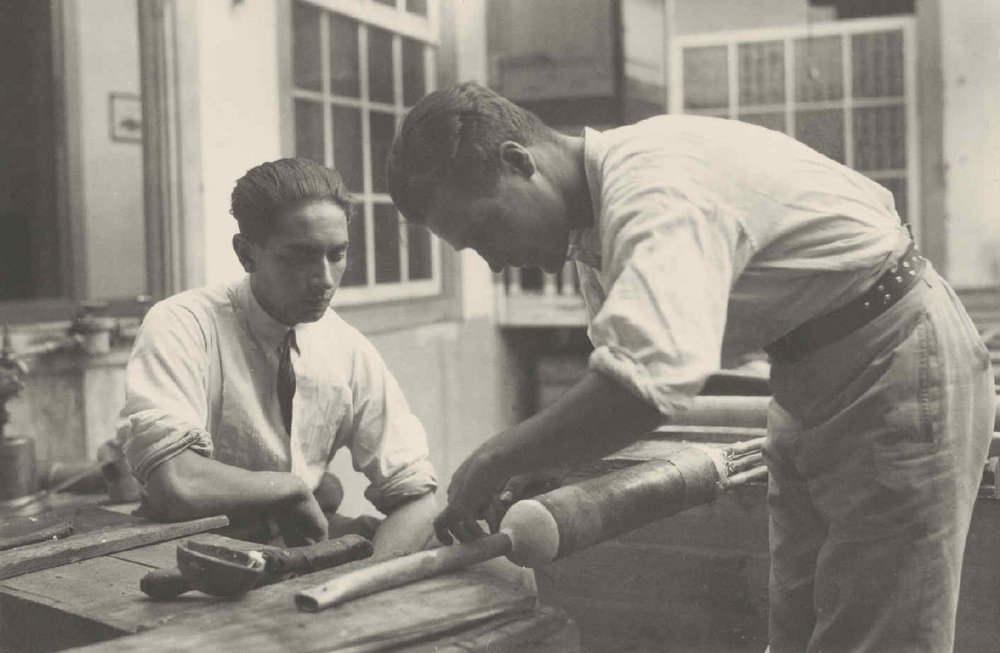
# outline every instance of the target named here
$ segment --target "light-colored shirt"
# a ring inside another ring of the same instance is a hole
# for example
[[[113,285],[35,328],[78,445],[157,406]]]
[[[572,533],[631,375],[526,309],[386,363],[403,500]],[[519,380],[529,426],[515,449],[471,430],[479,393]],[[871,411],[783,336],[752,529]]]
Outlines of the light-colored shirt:
[[[604,132],[585,130],[585,170],[595,212],[593,227],[571,233],[569,256],[575,259],[590,320],[588,332],[594,346],[589,366],[610,376],[669,416],[684,409],[701,388],[707,376],[727,362],[762,348],[812,317],[826,313],[864,292],[906,250],[910,237],[897,214],[889,190],[783,134],[737,121],[671,114]]]
[[[319,321],[294,326],[298,351],[291,351],[297,387],[293,398],[291,435],[285,431],[276,390],[279,349],[289,327],[271,318],[256,301],[247,278],[228,285],[187,291],[156,304],[144,319],[127,368],[127,401],[119,422],[119,438],[125,441],[125,452],[137,478],[143,483],[157,465],[186,449],[247,470],[293,472],[315,490],[338,448],[348,447],[355,467],[370,480],[365,496],[384,513],[404,500],[433,491],[437,486],[422,425],[409,408],[400,387],[371,343],[330,309]]]

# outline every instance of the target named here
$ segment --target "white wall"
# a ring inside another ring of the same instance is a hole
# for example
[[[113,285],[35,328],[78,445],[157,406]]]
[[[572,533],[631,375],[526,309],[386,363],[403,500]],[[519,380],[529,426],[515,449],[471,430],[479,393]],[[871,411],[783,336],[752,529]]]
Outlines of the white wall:
[[[207,284],[219,283],[240,275],[242,271],[230,245],[231,237],[236,231],[236,222],[229,213],[229,199],[234,184],[250,167],[281,157],[278,72],[277,15],[276,2],[251,1],[235,4],[229,0],[183,0],[189,4],[185,9],[196,21],[198,52],[200,159],[202,175],[202,215],[204,220],[205,280]]]
[[[995,0],[940,0],[942,64],[944,81],[944,145],[948,250],[948,279],[958,287],[974,287],[1000,283],[1000,4]]]
[[[810,7],[807,0],[665,0],[674,5],[674,32],[678,35],[690,34],[724,29],[729,30],[763,28],[787,25],[801,25],[833,19],[835,14],[832,8],[822,7]]]
[[[78,114],[69,124],[79,126],[79,134],[69,134],[79,145],[79,160],[70,163],[79,169],[81,203],[70,208],[83,226],[87,274],[84,296],[98,298],[134,296],[146,292],[145,231],[141,142],[120,142],[111,139],[110,93],[140,95],[137,11],[135,0],[73,0],[65,13],[72,22],[66,27],[74,33],[67,38],[71,48],[66,57],[67,74],[74,80],[67,88],[77,96],[67,98],[67,107]]]

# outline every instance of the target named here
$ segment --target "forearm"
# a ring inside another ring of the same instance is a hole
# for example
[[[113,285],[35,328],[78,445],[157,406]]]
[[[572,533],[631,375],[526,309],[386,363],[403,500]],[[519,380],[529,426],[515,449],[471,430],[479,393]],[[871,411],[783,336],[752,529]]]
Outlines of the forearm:
[[[274,511],[302,500],[310,492],[304,482],[288,472],[249,471],[219,462],[189,451],[184,451],[160,465],[150,473],[146,487],[151,507],[164,518],[172,521],[190,519],[217,514],[237,514],[252,511]]]
[[[437,511],[437,506],[433,493],[428,493],[405,503],[399,506],[390,513],[376,531],[373,540],[375,555],[391,554],[417,551],[425,548],[433,535],[432,521]]]
[[[530,471],[599,457],[621,448],[666,420],[656,409],[607,376],[590,369],[580,381],[566,392],[551,406],[484,444],[478,453],[496,458],[508,469],[514,472]]]

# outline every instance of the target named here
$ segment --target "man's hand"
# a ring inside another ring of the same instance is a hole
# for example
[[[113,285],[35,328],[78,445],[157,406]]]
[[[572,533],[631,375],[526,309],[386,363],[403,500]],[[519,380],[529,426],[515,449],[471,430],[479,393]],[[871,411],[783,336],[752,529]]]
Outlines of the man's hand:
[[[458,469],[453,476],[448,491],[448,505],[435,519],[434,526],[437,537],[443,544],[451,544],[454,537],[463,542],[481,537],[486,534],[476,520],[487,518],[490,513],[491,504],[511,474],[500,457],[489,454],[488,443],[472,454]]]
[[[489,507],[485,518],[492,532],[497,532],[501,521],[509,508],[518,501],[550,491],[562,486],[566,473],[566,468],[557,467],[535,472],[518,474],[508,479],[499,495],[494,497]]]
[[[274,517],[287,546],[301,546],[318,542],[328,538],[328,521],[318,501],[311,492],[306,492],[300,499],[289,503],[287,508],[275,510]]]

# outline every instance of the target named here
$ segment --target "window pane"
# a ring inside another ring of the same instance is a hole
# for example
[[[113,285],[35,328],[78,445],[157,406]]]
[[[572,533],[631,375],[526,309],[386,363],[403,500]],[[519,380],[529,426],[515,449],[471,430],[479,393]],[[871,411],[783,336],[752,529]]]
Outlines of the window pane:
[[[757,125],[781,132],[786,132],[786,121],[784,112],[769,112],[767,113],[741,113],[738,119],[744,122]]]
[[[295,133],[296,141],[295,156],[310,159],[321,164],[325,164],[324,149],[324,136],[322,107],[320,103],[305,100],[295,99]]]
[[[358,39],[358,23],[336,14],[330,14],[329,36],[330,64],[330,92],[336,95],[355,97],[360,97],[360,83]]]
[[[396,0],[375,0],[377,3],[393,7],[395,8],[396,4]]]
[[[424,16],[427,16],[427,0],[406,0],[405,7],[406,5],[406,11]]]
[[[903,95],[903,52],[902,33],[897,31],[855,35],[852,39],[852,49],[853,91],[855,97],[894,97]]]
[[[739,45],[739,105],[779,104],[785,101],[784,43],[780,41],[748,43]]]
[[[401,281],[400,249],[400,220],[395,207],[391,204],[374,204],[375,244],[375,277],[376,283],[389,283]]]
[[[854,132],[855,168],[859,170],[879,170],[902,169],[906,167],[905,137],[905,117],[902,105],[885,107],[858,108],[854,110]]]
[[[796,99],[800,102],[811,102],[843,99],[843,90],[842,36],[800,39],[795,42],[795,75]]]
[[[836,161],[844,163],[845,157],[843,110],[838,109],[828,110],[797,111],[795,121],[795,137],[799,140]]]
[[[893,193],[896,211],[904,222],[908,221],[908,210],[907,183],[905,178],[885,178],[875,180]]]
[[[346,287],[366,285],[367,281],[365,223],[364,209],[362,205],[355,205],[354,215],[348,227],[349,237],[349,245],[346,270],[342,279],[341,285]]]
[[[392,33],[379,29],[370,27],[368,31],[369,79],[369,92],[371,101],[392,103],[394,99],[393,82]]]
[[[410,280],[430,279],[432,275],[432,257],[430,233],[425,227],[407,222],[406,229],[408,248],[408,271]]]
[[[321,89],[320,23],[320,13],[315,7],[299,2],[293,2],[293,67],[294,85],[298,88],[317,91]]]
[[[380,112],[371,112],[370,118],[372,157],[372,187],[374,192],[389,192],[386,178],[386,171],[387,159],[391,148],[394,135],[395,125],[394,115]]]
[[[709,47],[685,48],[683,57],[684,107],[688,109],[727,107],[729,103],[728,84],[728,54],[726,45]]]
[[[407,105],[415,104],[426,92],[424,61],[424,43],[410,39],[402,39],[403,88],[403,102]]]
[[[333,106],[332,111],[333,133],[333,151],[334,165],[341,175],[348,189],[354,192],[363,192],[363,158],[360,110],[348,107]]]

